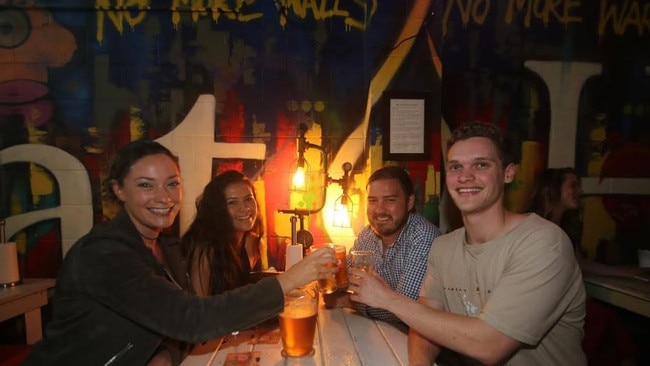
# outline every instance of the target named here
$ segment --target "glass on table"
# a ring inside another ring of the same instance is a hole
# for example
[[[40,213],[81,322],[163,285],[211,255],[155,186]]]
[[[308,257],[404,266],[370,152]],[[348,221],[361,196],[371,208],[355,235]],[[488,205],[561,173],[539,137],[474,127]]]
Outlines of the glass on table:
[[[279,318],[280,334],[283,347],[281,354],[285,357],[299,357],[310,356],[314,354],[314,348],[313,346],[317,322],[318,304],[318,293],[313,285],[294,290],[285,295],[285,303],[283,312],[279,314]]]
[[[330,294],[336,292],[337,288],[337,280],[338,272],[336,276],[331,278],[321,279],[317,281],[320,292],[326,294]],[[310,254],[322,248],[327,247],[334,248],[336,251],[335,245],[331,243],[326,243],[322,244],[315,244],[310,247],[307,254]],[[336,264],[333,263],[328,266],[336,267]]]

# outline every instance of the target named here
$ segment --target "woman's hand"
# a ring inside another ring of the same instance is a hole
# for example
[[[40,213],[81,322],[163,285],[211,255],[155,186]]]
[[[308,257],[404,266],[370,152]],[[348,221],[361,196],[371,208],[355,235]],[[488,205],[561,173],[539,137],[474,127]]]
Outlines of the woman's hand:
[[[291,290],[305,285],[319,279],[333,278],[338,270],[334,248],[324,247],[310,254],[295,264],[287,271],[277,276],[284,294]]]

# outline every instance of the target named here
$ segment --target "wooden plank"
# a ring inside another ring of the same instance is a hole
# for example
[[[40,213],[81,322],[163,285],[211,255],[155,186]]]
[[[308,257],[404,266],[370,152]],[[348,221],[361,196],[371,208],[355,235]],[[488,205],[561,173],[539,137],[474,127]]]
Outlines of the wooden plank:
[[[55,279],[24,279],[21,283],[13,287],[4,288],[0,288],[0,305],[7,303],[43,290],[47,290],[55,286]]]
[[[351,335],[347,322],[344,309],[327,309],[322,306],[319,310],[318,321],[318,335],[320,340],[322,363],[329,366],[347,366],[360,365],[361,362],[354,346],[354,340]]]
[[[34,344],[42,338],[42,330],[41,307],[48,303],[48,290],[55,285],[55,279],[26,279],[21,283],[14,287],[0,289],[0,321],[2,321],[24,314],[25,318],[26,336],[26,344]]]
[[[360,359],[360,365],[365,366],[369,366],[380,365],[384,366],[393,365],[400,365],[399,357],[393,351],[386,339],[380,331],[375,321],[365,317],[350,309],[344,309],[344,313],[348,324],[350,333],[354,341],[355,347]]]
[[[252,345],[247,343],[255,329],[243,331],[238,335],[240,342],[224,341],[213,360],[212,356],[219,340],[211,341],[197,347],[183,362],[182,366],[217,366],[224,365],[227,355],[235,351],[239,352],[250,351],[260,352],[260,366],[377,366],[408,365],[406,328],[370,319],[363,316],[350,309],[327,309],[322,305],[319,309],[318,324],[314,344],[315,352],[313,356],[300,358],[284,358],[281,354],[282,345],[280,340],[274,344],[258,344]]]
[[[0,289],[0,322],[22,314],[28,311],[38,308],[47,304],[48,300],[48,289],[54,286],[55,279],[27,279],[20,284],[14,287],[4,288]]]
[[[39,341],[42,337],[42,330],[41,311],[40,306],[30,311],[25,312],[26,341],[27,344],[34,344]]]
[[[384,337],[388,346],[391,348],[397,359],[399,365],[408,365],[408,348],[407,343],[408,328],[404,325],[399,326],[381,321],[376,321],[378,328]]]
[[[625,292],[616,290],[598,283],[594,283],[585,281],[585,289],[588,295],[595,298],[608,303],[631,311],[650,318],[650,301],[644,299],[633,295],[626,291]]]
[[[36,309],[40,311],[40,307],[48,303],[46,290],[41,290],[41,291],[31,294],[12,299],[11,301],[0,304],[0,321],[3,321],[25,313],[26,312]]]
[[[236,338],[228,335],[220,345],[220,339],[212,340],[196,346],[183,362],[182,366],[219,366],[224,365],[229,354],[234,353],[251,352],[259,352],[260,361],[259,366],[275,366],[279,365],[298,366],[322,366],[318,343],[318,339],[315,339],[315,354],[311,356],[299,358],[284,358],[281,354],[282,345],[280,340],[274,344],[252,344],[248,342],[254,337],[252,336],[260,333],[258,328],[253,328],[239,333]],[[214,356],[214,351],[219,347],[218,352]]]

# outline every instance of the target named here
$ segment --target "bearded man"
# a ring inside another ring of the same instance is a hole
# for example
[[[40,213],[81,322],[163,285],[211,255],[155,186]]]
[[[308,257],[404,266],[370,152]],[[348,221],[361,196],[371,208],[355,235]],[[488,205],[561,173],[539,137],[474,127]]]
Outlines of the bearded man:
[[[365,250],[374,252],[374,269],[393,290],[414,300],[418,298],[423,279],[427,268],[427,259],[432,242],[440,233],[437,227],[414,210],[415,202],[414,185],[409,175],[404,169],[394,166],[388,166],[375,171],[368,180],[366,211],[369,223],[359,234],[351,250]],[[346,291],[323,296],[328,307],[352,307],[368,317],[394,323],[403,322],[391,312],[351,301]],[[348,257],[348,268],[350,265],[350,257]]]

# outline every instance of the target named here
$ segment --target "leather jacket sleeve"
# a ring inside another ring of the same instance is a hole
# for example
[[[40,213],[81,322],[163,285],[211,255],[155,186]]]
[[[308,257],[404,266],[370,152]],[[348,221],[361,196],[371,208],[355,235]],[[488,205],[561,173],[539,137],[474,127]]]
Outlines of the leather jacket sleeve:
[[[145,251],[139,252],[125,242],[126,238],[103,238],[89,241],[79,248],[80,252],[74,259],[72,274],[79,289],[106,307],[157,333],[172,338],[188,342],[197,343],[218,337],[240,329],[244,329],[267,319],[279,313],[283,306],[283,294],[278,281],[273,278],[264,279],[254,285],[249,285],[211,297],[203,298],[188,294],[165,278],[164,272],[148,249],[138,243]]]

